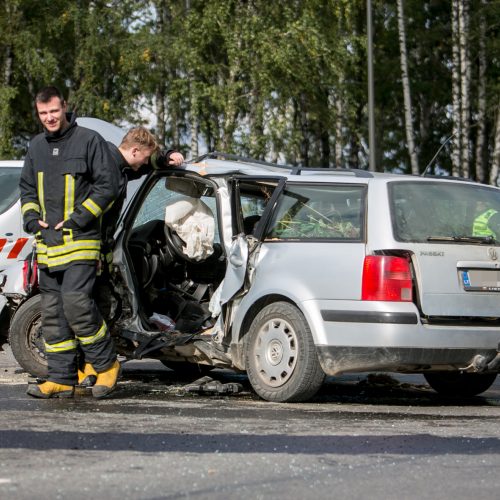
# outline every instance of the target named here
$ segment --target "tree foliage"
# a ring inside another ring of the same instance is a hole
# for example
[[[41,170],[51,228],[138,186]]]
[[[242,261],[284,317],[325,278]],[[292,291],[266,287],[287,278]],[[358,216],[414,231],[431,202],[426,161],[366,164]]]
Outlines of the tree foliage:
[[[0,157],[22,157],[29,137],[39,130],[33,110],[33,95],[44,85],[55,84],[66,90],[70,106],[81,115],[94,116],[120,124],[151,120],[153,129],[163,144],[181,149],[188,157],[213,149],[292,164],[368,168],[366,52],[366,0],[103,0],[0,0]],[[467,175],[485,182],[496,182],[494,155],[498,151],[499,47],[500,3],[489,0],[404,0],[406,61],[405,70],[411,90],[411,128],[405,118],[396,2],[373,0],[377,163],[379,170],[411,172],[406,130],[411,129],[421,172],[442,145],[442,150],[428,172]],[[457,76],[453,54],[458,42],[453,30],[452,7],[460,5],[468,13],[467,30],[464,37],[470,78],[460,117],[454,109],[453,78]],[[468,163],[452,166],[452,154],[458,147]],[[458,120],[462,120],[460,141],[451,135]]]

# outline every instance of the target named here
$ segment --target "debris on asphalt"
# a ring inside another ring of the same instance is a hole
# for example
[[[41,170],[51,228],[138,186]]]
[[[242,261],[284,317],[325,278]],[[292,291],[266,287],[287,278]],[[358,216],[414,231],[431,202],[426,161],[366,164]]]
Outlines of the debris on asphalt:
[[[184,386],[183,385],[183,390],[188,393],[209,394],[235,394],[243,391],[243,387],[242,384],[232,382],[230,383],[223,383],[208,376],[205,376],[201,378]]]

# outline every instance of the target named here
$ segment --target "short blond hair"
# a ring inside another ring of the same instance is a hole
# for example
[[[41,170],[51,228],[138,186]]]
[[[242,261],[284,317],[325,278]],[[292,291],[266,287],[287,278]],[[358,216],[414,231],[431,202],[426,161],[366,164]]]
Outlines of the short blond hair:
[[[122,140],[120,147],[123,147],[125,149],[129,149],[135,147],[150,149],[154,152],[159,149],[159,145],[156,139],[152,133],[144,127],[138,126],[129,130]]]

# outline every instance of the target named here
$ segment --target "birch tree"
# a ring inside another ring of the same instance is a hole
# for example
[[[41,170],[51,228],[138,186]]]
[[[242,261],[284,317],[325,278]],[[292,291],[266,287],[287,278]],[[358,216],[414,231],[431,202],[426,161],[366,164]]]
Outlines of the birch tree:
[[[493,155],[492,160],[492,165],[490,171],[489,184],[494,185],[499,185],[500,161],[500,98],[497,106],[495,134]]]
[[[459,0],[458,5],[459,29],[460,72],[460,142],[462,169],[462,175],[467,178],[470,176],[470,147],[469,143],[470,123],[470,94],[471,64],[469,54],[469,0]]]
[[[477,76],[478,80],[477,91],[477,132],[476,139],[475,162],[476,179],[480,182],[486,181],[486,175],[484,161],[484,149],[486,130],[486,68],[487,64],[486,55],[486,21],[484,11],[481,11],[479,15],[478,50],[478,71]],[[485,0],[481,0],[482,7],[486,4]]]
[[[411,165],[411,171],[413,175],[419,175],[419,168],[417,155],[416,151],[411,98],[410,84],[408,70],[408,60],[406,44],[406,35],[404,19],[404,13],[403,0],[397,0],[398,20],[398,26],[400,53],[400,59],[403,91],[404,99],[405,125],[408,153],[410,157]]]
[[[459,37],[459,2],[463,0],[452,0],[451,8],[452,28],[452,65],[451,69],[452,73],[452,135],[454,139],[452,145],[451,151],[452,167],[452,176],[461,176],[462,159],[461,155],[462,151],[460,146],[462,133],[461,128],[461,111],[460,60]]]

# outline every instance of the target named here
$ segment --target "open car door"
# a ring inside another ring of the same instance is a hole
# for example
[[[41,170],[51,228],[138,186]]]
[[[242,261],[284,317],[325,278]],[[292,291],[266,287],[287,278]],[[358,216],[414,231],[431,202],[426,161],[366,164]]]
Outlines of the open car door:
[[[228,256],[227,268],[221,292],[220,301],[221,306],[226,304],[239,293],[245,293],[250,285],[247,272],[250,254],[257,249],[268,225],[269,220],[275,208],[277,199],[285,184],[285,178],[235,176],[230,183],[233,227],[233,239]]]

